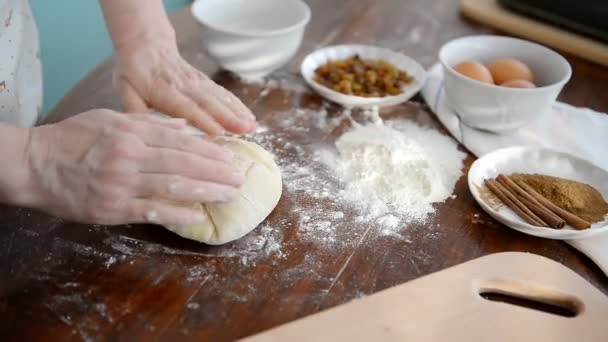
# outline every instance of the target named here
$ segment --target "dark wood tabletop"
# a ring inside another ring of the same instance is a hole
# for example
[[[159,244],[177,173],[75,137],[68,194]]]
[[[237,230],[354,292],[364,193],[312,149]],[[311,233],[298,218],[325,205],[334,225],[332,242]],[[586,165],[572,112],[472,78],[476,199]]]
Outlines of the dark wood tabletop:
[[[468,153],[463,174],[455,189],[455,197],[438,205],[426,224],[405,224],[388,233],[371,224],[356,223],[356,210],[342,207],[330,197],[317,198],[301,184],[292,169],[284,174],[284,193],[276,209],[262,225],[241,240],[217,248],[184,239],[158,226],[146,225],[108,227],[67,222],[33,210],[0,206],[0,335],[2,340],[173,340],[186,338],[204,341],[226,341],[256,333],[281,324],[481,256],[504,251],[522,251],[542,255],[563,263],[608,295],[608,278],[585,256],[562,242],[527,236],[493,221],[475,202],[467,188],[465,175],[475,157]],[[321,46],[346,42],[369,43],[402,51],[429,67],[436,61],[438,48],[447,41],[463,35],[493,32],[459,16],[457,0],[309,0],[313,15],[299,53],[286,67],[270,76],[270,81],[248,85],[221,71],[204,53],[200,31],[187,9],[172,15],[181,50],[186,59],[235,93],[257,114],[261,130],[251,138],[274,152],[280,165],[312,165],[312,151],[322,143],[331,143],[342,127],[332,128],[318,120],[330,120],[340,115],[341,109],[325,103],[305,86],[297,71],[304,55]],[[48,117],[51,123],[89,109],[103,107],[118,109],[118,101],[111,88],[111,59],[92,72],[64,97]],[[568,55],[574,75],[560,96],[561,101],[602,111],[608,111],[608,69]],[[419,97],[410,102],[382,111],[385,118],[398,117],[416,121],[447,134]],[[319,222],[325,231],[310,230],[310,220],[321,220],[338,212],[345,214],[339,220]],[[333,186],[313,166],[307,180]],[[328,118],[318,117],[324,108]]]

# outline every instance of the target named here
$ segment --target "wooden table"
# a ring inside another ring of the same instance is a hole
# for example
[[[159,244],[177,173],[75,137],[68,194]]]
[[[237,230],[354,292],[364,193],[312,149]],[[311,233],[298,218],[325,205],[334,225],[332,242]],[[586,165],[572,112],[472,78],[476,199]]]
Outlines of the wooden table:
[[[372,224],[355,223],[355,210],[339,207],[329,198],[299,191],[295,174],[286,174],[284,195],[275,211],[264,224],[242,240],[222,247],[211,247],[183,239],[159,227],[145,225],[109,227],[71,223],[31,210],[0,206],[0,334],[3,340],[55,339],[172,340],[179,338],[220,341],[246,336],[348,301],[487,254],[505,251],[524,251],[546,256],[567,265],[608,295],[608,280],[589,259],[564,243],[524,235],[496,223],[478,207],[468,192],[464,175],[455,188],[455,198],[437,206],[436,212],[427,224],[407,224],[388,234]],[[273,149],[281,163],[310,163],[313,147],[323,139],[330,142],[338,131],[325,132],[317,122],[322,101],[305,87],[297,72],[302,57],[319,46],[344,42],[370,43],[403,51],[416,58],[427,68],[435,62],[437,50],[446,41],[466,34],[491,32],[459,17],[457,1],[399,0],[309,0],[313,16],[300,52],[287,67],[273,75],[271,84],[246,85],[222,72],[205,56],[196,25],[186,9],[172,16],[182,52],[191,63],[209,73],[244,100],[258,114],[260,126],[267,129],[254,139]],[[111,89],[112,61],[108,61],[91,73],[62,100],[51,114],[49,120],[56,121],[88,109],[99,107],[119,108]],[[559,100],[601,111],[608,111],[608,69],[569,56],[574,73]],[[413,102],[390,109],[383,114],[410,119],[446,132],[417,97]],[[312,231],[303,214],[312,213],[310,220],[322,219],[338,209],[345,213],[344,218],[332,221],[328,235]],[[341,110],[329,105],[328,116],[335,117]],[[474,157],[469,155],[465,163],[465,175]]]

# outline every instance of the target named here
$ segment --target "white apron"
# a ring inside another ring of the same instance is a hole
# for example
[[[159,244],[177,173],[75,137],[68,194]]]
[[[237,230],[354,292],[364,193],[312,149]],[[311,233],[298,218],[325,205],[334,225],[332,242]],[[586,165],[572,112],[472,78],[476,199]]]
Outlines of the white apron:
[[[42,101],[42,81],[39,48],[38,32],[31,11],[28,0],[0,0],[0,122],[8,123],[22,127],[28,127],[35,124],[41,111]]]

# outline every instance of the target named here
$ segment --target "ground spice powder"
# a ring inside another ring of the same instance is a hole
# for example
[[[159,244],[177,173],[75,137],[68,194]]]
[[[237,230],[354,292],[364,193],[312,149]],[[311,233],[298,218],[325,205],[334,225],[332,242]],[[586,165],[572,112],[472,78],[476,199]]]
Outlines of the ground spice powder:
[[[528,184],[543,196],[558,206],[574,214],[587,221],[592,223],[604,220],[608,210],[608,204],[597,190],[588,184],[561,178],[536,174],[514,174],[510,177],[515,180],[520,180]]]

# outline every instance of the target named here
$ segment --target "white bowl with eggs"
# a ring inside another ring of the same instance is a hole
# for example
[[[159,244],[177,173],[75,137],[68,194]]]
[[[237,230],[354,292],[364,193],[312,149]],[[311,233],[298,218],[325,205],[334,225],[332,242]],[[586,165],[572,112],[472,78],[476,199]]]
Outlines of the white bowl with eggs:
[[[550,110],[560,92],[571,76],[571,68],[567,60],[554,51],[541,45],[520,39],[498,36],[484,35],[463,37],[446,43],[440,50],[439,59],[444,71],[444,83],[446,96],[450,105],[458,114],[463,123],[471,127],[496,132],[510,131],[521,127]],[[475,61],[481,64],[468,69],[468,77],[456,70],[456,66],[469,61]],[[487,80],[487,73],[490,69],[502,85],[493,83],[493,78]],[[526,89],[529,80],[536,87]],[[482,66],[491,67],[484,71]],[[503,60],[493,65],[497,60]]]
[[[302,41],[305,28],[311,17],[311,10],[302,0],[196,0],[191,7],[191,12],[202,28],[202,41],[209,55],[219,63],[221,67],[234,73],[243,79],[252,80],[258,80],[284,65],[295,55]]]

